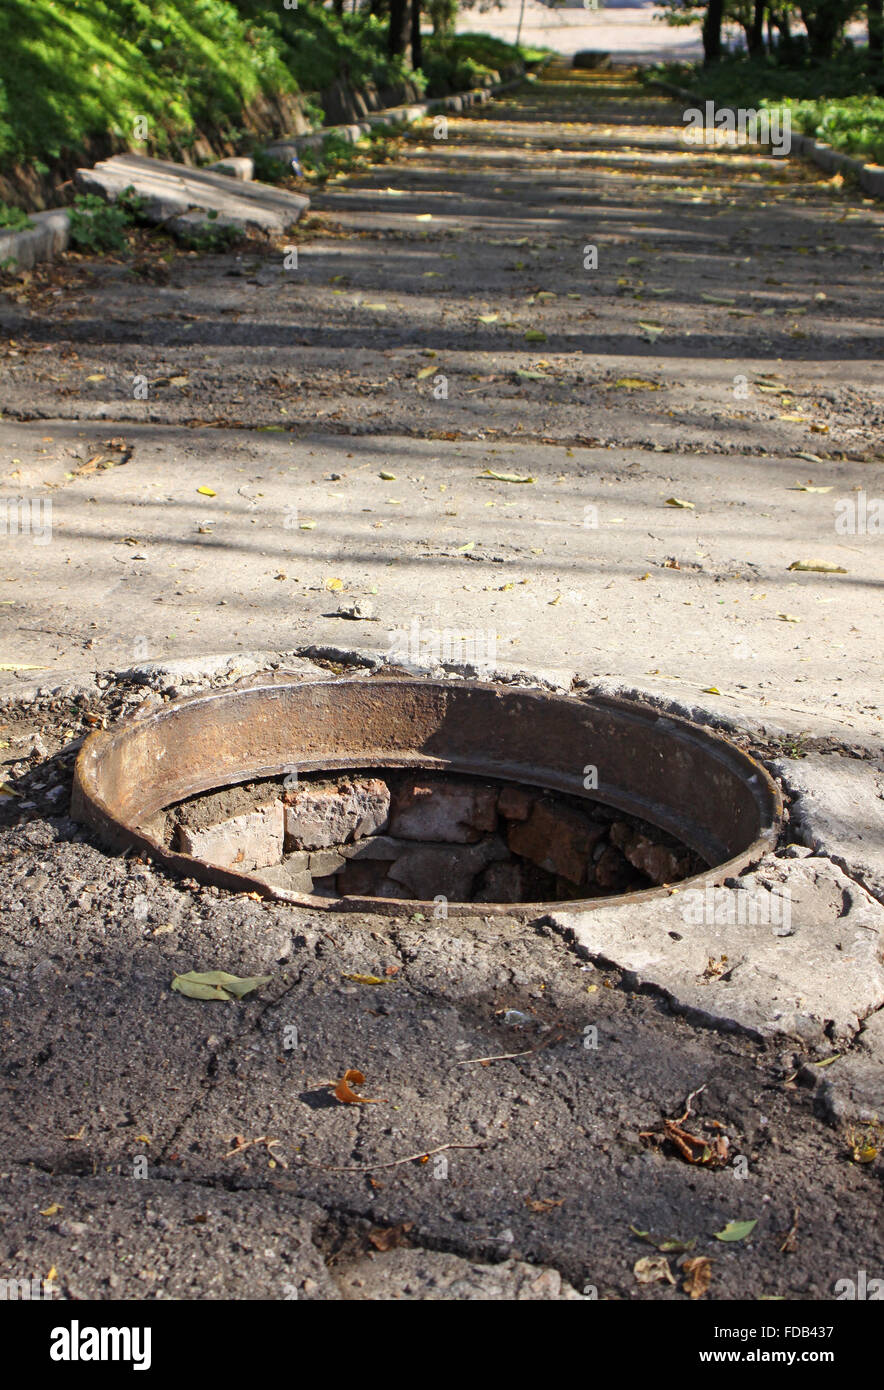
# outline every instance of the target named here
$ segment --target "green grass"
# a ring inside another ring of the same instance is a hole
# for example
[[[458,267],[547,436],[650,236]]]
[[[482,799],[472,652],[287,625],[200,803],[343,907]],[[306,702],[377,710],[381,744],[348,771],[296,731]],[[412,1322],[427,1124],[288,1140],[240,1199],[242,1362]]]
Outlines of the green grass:
[[[289,91],[295,86],[268,31],[246,21],[224,0],[82,0],[4,0],[0,12],[0,166],[12,161],[55,160],[66,150],[76,150],[89,138],[109,133],[124,143],[132,140],[136,117],[147,116],[150,152],[164,153],[193,138],[197,127],[232,128],[240,122],[244,107],[262,91]]]
[[[713,99],[718,106],[790,109],[793,129],[831,144],[836,149],[875,163],[884,163],[884,72],[871,66],[864,53],[848,53],[828,63],[801,63],[789,67],[769,59],[729,59],[707,69],[699,65],[667,64],[647,70],[647,77],[657,76],[696,93],[698,99]]]

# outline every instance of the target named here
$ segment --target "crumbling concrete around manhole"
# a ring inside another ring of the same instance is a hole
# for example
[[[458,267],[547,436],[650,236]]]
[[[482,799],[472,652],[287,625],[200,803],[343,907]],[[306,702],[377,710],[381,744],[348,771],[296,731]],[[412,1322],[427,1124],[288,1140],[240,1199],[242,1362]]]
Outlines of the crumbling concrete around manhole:
[[[242,659],[125,677],[99,676],[90,689],[47,694],[4,709],[5,779],[20,795],[2,800],[0,1035],[6,1101],[0,1122],[3,1267],[55,1268],[63,1294],[76,1297],[618,1297],[682,1296],[679,1284],[637,1288],[633,1266],[649,1249],[629,1228],[689,1239],[715,1260],[711,1298],[832,1298],[837,1280],[880,1269],[879,1160],[861,1165],[851,1155],[884,1110],[880,961],[881,903],[852,876],[849,845],[839,840],[835,859],[811,845],[819,813],[809,798],[777,851],[722,894],[722,922],[690,924],[677,893],[650,910],[600,907],[581,925],[563,909],[534,923],[467,917],[442,921],[325,914],[176,880],[134,856],[111,856],[66,816],[74,746],[86,731],[176,695],[247,675]],[[690,1119],[697,1133],[724,1133],[747,1173],[694,1165],[646,1139],[700,1087]],[[174,973],[215,967],[272,981],[238,1005],[187,1000],[169,990]],[[867,806],[881,762],[813,748],[788,762],[794,777],[845,763]],[[740,922],[739,901],[791,888],[791,921]],[[339,1105],[327,1085],[351,1066],[363,1070],[371,1106]],[[713,1236],[732,1218],[758,1218],[756,1233],[740,1250],[725,1249]],[[758,735],[754,751],[771,767],[791,751]],[[291,654],[284,661],[310,680],[329,673]],[[401,1160],[440,1149],[424,1163]]]

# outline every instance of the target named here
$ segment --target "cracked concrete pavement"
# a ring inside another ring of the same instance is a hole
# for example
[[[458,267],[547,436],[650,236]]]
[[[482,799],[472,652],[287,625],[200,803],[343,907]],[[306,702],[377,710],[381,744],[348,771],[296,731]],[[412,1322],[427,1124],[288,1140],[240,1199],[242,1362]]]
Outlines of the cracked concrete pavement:
[[[716,1259],[711,1298],[830,1298],[837,1279],[881,1267],[880,1162],[852,1162],[855,1144],[883,1112],[880,644],[873,598],[882,581],[881,536],[835,530],[836,502],[882,491],[877,260],[882,208],[807,166],[746,151],[689,152],[679,140],[679,109],[616,76],[568,83],[557,73],[450,125],[447,142],[417,130],[391,164],[329,182],[294,235],[299,269],[284,272],[280,247],[255,243],[223,257],[137,250],[137,265],[76,257],[8,284],[1,305],[3,495],[51,505],[51,543],[21,532],[3,537],[1,714],[5,774],[21,795],[0,802],[0,1036],[3,1054],[2,1264],[42,1275],[54,1264],[65,1297],[685,1298],[681,1284],[637,1285],[632,1266],[648,1249],[628,1227],[689,1240]],[[66,816],[73,744],[91,728],[171,695],[233,681],[273,662],[310,677],[310,660],[371,668],[416,621],[419,630],[494,634],[493,676],[628,693],[731,732],[781,779],[791,814],[778,849],[724,894],[794,888],[791,932],[725,921],[687,927],[679,899],[520,924],[469,918],[441,924],[317,914],[168,880],[149,864],[109,856]],[[726,1134],[748,1170],[694,1166],[647,1138],[700,1087],[693,1123]],[[170,993],[174,972],[213,967],[273,977],[266,989],[229,1009]],[[338,1106],[327,1085],[352,1065],[363,1069],[372,1106]],[[737,1249],[714,1240],[727,1220],[758,1217],[757,1236]],[[788,570],[798,560],[823,560],[847,573]],[[385,1164],[452,1144],[425,1163]],[[598,270],[583,270],[585,245],[599,246]],[[369,617],[339,616],[354,601]]]

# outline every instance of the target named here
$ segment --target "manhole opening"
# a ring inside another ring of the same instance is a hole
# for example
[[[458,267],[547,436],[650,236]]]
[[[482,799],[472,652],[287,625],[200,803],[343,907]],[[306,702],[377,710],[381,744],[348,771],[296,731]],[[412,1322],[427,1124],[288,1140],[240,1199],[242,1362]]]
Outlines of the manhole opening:
[[[598,694],[579,698],[505,685],[382,677],[298,681],[281,672],[231,690],[184,699],[90,736],[78,756],[71,813],[90,824],[115,849],[139,849],[181,876],[321,908],[408,914],[412,905],[444,896],[453,912],[509,913],[570,899],[591,906],[667,892],[666,884],[737,875],[775,844],[783,810],[779,791],[762,765],[712,732],[642,705]]]
[[[430,771],[416,773],[378,767],[266,779],[194,796],[167,809],[150,828],[169,850],[186,853],[217,867],[246,872],[271,888],[321,896],[488,903],[536,903],[611,896],[678,882],[710,867],[701,857],[670,834],[637,817],[594,801],[507,781]]]

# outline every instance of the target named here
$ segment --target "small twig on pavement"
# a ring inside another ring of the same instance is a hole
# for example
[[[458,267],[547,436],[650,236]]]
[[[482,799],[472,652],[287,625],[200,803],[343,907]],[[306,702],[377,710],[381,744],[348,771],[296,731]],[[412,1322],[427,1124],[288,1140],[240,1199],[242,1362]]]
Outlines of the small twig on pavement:
[[[299,1155],[299,1161],[309,1166],[331,1172],[367,1172],[399,1166],[423,1159],[427,1159],[432,1156],[449,1150],[460,1149],[484,1149],[488,1143],[469,1144],[455,1143],[447,1143],[429,1150],[424,1150],[398,1159],[367,1165],[346,1166],[328,1165],[311,1161]]]

